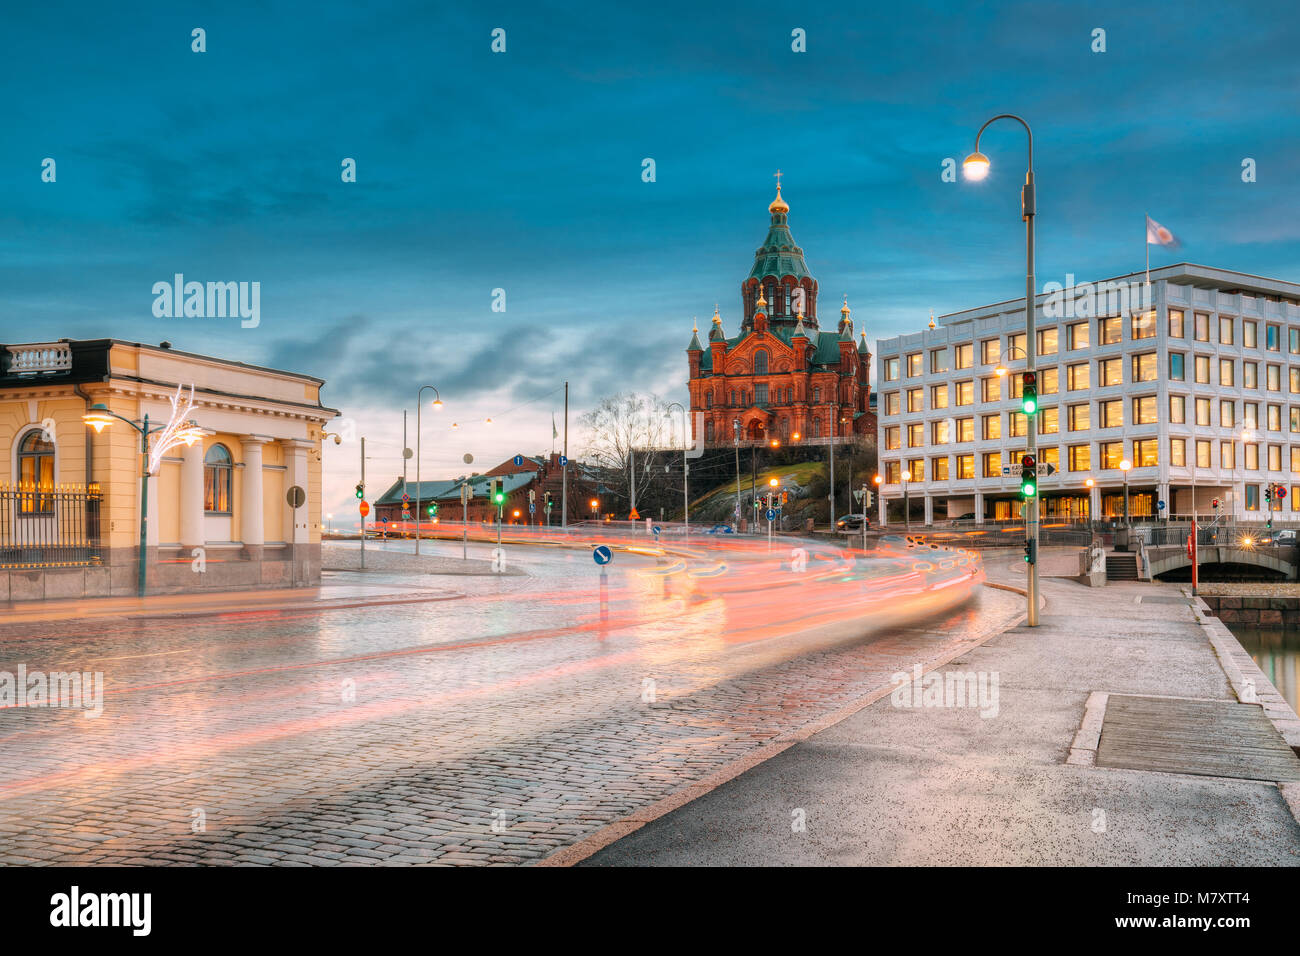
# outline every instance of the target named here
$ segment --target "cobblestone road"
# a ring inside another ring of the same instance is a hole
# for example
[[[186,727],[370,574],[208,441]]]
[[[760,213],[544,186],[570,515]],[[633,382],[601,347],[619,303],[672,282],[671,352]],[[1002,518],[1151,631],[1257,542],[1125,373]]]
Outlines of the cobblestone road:
[[[103,715],[92,719],[73,709],[0,708],[0,863],[365,865],[377,863],[514,864],[533,861],[882,686],[892,673],[1003,629],[1021,612],[1019,596],[982,587],[963,605],[906,625],[872,629],[873,611],[852,605],[852,575],[826,584],[839,598],[834,614],[789,581],[727,575],[694,577],[669,573],[665,560],[621,555],[610,578],[608,619],[600,620],[595,568],[583,553],[550,551],[523,559],[527,576],[455,579],[456,598],[382,607],[0,627],[0,671],[103,671],[106,684]],[[428,590],[435,577],[393,575],[392,587]]]

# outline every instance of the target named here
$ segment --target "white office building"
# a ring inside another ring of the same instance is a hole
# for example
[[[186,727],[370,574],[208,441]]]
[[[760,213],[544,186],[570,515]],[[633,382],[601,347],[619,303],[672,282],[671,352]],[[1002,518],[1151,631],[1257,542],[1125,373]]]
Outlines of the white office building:
[[[1043,521],[1122,516],[1126,476],[1130,514],[1137,518],[1212,514],[1215,498],[1225,517],[1262,522],[1266,510],[1300,512],[1300,454],[1300,284],[1183,263],[1145,272],[1094,283],[1045,283],[1037,299],[1038,462],[1055,465],[1057,474],[1039,479]],[[1027,422],[1019,401],[1026,362],[1023,298],[942,316],[929,330],[877,342],[880,520],[902,521],[904,498],[913,522],[1010,520],[1020,516],[1020,461],[1026,450]],[[1266,502],[1265,491],[1275,484],[1285,486],[1287,497]]]

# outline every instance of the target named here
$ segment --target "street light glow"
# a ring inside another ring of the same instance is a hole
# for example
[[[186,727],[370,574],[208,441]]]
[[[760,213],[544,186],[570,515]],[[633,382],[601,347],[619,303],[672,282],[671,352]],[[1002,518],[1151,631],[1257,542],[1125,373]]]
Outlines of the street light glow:
[[[1131,461],[1125,459],[1120,462],[1120,469],[1126,472],[1131,469],[1132,465]]]
[[[990,162],[984,154],[977,151],[967,156],[963,163],[963,172],[967,179],[974,181],[983,180],[989,172]]]

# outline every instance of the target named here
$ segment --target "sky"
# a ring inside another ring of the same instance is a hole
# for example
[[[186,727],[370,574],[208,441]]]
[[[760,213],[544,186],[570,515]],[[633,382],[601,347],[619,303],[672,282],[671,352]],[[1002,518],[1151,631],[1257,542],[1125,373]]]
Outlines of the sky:
[[[563,431],[563,384],[570,382],[570,454],[582,453],[576,418],[605,396],[631,390],[686,402],[686,349],[694,316],[706,331],[716,301],[729,335],[738,325],[741,286],[765,233],[779,167],[792,231],[819,282],[823,320],[845,294],[870,341],[920,329],[936,315],[1023,295],[1024,242],[1018,204],[1027,144],[1017,123],[994,123],[981,143],[993,166],[985,182],[944,181],[944,160],[962,160],[982,122],[1002,111],[1023,115],[1034,129],[1038,284],[1118,276],[1143,267],[1145,213],[1172,229],[1182,247],[1152,250],[1152,266],[1187,261],[1300,282],[1299,13],[1286,3],[1256,3],[1237,15],[1212,2],[1141,3],[623,4],[228,3],[13,5],[0,32],[0,74],[8,105],[0,129],[0,343],[113,336],[315,375],[327,381],[322,398],[366,438],[371,498],[402,473],[402,410],[413,449],[418,387],[436,385],[444,407],[423,415],[422,477],[451,477],[552,448],[552,414]],[[179,273],[193,280],[260,282],[260,323],[249,329],[233,318],[155,317],[153,286]],[[326,446],[326,511],[353,514],[360,447],[353,441]],[[346,158],[356,160],[356,182],[342,181]],[[44,159],[55,160],[55,182],[41,180]],[[192,50],[194,28],[205,30],[206,51]],[[505,30],[505,52],[493,52],[493,30]]]

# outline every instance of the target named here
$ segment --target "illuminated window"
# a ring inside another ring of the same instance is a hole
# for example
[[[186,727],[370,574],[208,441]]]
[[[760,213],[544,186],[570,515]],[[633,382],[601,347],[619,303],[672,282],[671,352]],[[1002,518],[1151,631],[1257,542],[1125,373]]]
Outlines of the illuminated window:
[[[1212,452],[1212,442],[1209,440],[1198,439],[1196,442],[1196,467],[1208,469],[1212,464],[1211,458]]]
[[[206,453],[204,459],[204,509],[206,513],[221,514],[231,514],[231,493],[233,469],[233,460],[229,451],[224,445],[215,444]]]
[[[1090,386],[1090,365],[1086,362],[1071,365],[1067,367],[1067,386],[1069,391],[1087,390]]]
[[[1253,321],[1243,320],[1243,348],[1258,349],[1257,328],[1257,323]]]
[[[973,362],[973,344],[968,343],[954,346],[955,360],[955,369],[961,369],[971,368]]]
[[[1170,338],[1181,339],[1185,337],[1185,330],[1184,313],[1182,309],[1168,309],[1168,334]]]
[[[982,401],[986,403],[999,401],[1001,398],[1001,383],[1002,381],[1000,377],[992,377],[981,380],[982,390]]]
[[[1133,443],[1135,467],[1153,467],[1158,465],[1158,439],[1137,439]]]
[[[1067,348],[1071,350],[1086,349],[1090,345],[1089,323],[1085,321],[1072,324],[1067,327]]]
[[[1123,457],[1123,442],[1104,442],[1099,444],[1099,457],[1101,461],[1101,468],[1109,470],[1118,469]]]
[[[1100,427],[1104,429],[1123,426],[1123,402],[1119,399],[1099,402],[1099,413]]]
[[[54,501],[51,493],[54,487],[55,446],[53,442],[45,439],[43,431],[34,430],[27,433],[19,445],[18,458],[18,474],[21,491],[28,492],[20,498],[19,511],[24,514],[45,514],[54,512]],[[48,492],[37,496],[31,492]]]
[[[1099,337],[1099,344],[1103,346],[1108,345],[1120,344],[1122,340],[1122,325],[1119,317],[1098,319]]]
[[[1185,467],[1186,463],[1186,440],[1182,438],[1170,438],[1170,465],[1176,467]]]
[[[931,480],[936,481],[946,481],[949,477],[949,463],[947,457],[938,457],[931,460]]]
[[[1196,312],[1194,315],[1194,337],[1196,341],[1209,342],[1210,338],[1209,330],[1210,326],[1208,313]]]
[[[942,409],[948,407],[949,390],[947,385],[931,385],[931,409]]]
[[[1068,406],[1068,422],[1070,431],[1087,431],[1090,427],[1090,406],[1086,403]]]
[[[1098,362],[1099,376],[1099,385],[1104,387],[1122,384],[1122,368],[1121,359],[1117,358],[1102,360]]]
[[[1186,422],[1186,397],[1182,395],[1169,395],[1169,419],[1171,423],[1182,424]]]
[[[1156,311],[1149,311],[1144,313],[1134,314],[1131,318],[1131,338],[1135,340],[1155,337],[1157,333],[1156,328]]]
[[[1132,399],[1133,424],[1138,425],[1156,424],[1158,420],[1157,401],[1156,396],[1144,396]]]
[[[997,364],[1000,358],[1000,340],[996,338],[982,341],[981,346],[982,364],[987,365],[993,365]]]
[[[1225,345],[1229,345],[1233,344],[1233,330],[1234,320],[1230,317],[1220,317],[1219,324],[1219,343]]]
[[[973,417],[956,418],[956,441],[959,443],[970,442],[974,440],[974,421]]]
[[[957,456],[957,477],[959,480],[964,479],[972,479],[974,476],[974,456],[970,454]]]
[[[1157,353],[1151,352],[1131,356],[1131,382],[1140,382],[1155,381],[1157,377]]]
[[[1082,472],[1090,470],[1090,446],[1086,444],[1068,446],[1068,454],[1069,470],[1073,472]]]
[[[983,464],[983,477],[989,478],[1001,476],[1001,454],[998,452],[989,452],[983,454],[982,458]]]
[[[1059,330],[1055,328],[1042,329],[1037,331],[1037,354],[1041,356],[1053,355],[1058,352],[1058,344]]]
[[[985,440],[996,440],[1001,438],[1001,415],[987,415],[982,417],[982,438]]]
[[[974,398],[974,390],[972,381],[960,382],[956,384],[956,404],[959,406],[973,404]]]
[[[1234,368],[1235,362],[1231,359],[1220,359],[1219,366],[1219,385],[1222,387],[1230,387],[1234,385]]]

